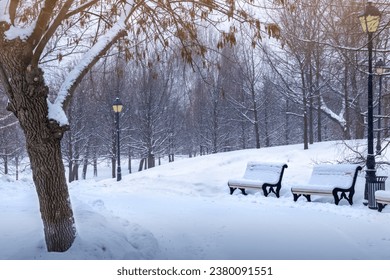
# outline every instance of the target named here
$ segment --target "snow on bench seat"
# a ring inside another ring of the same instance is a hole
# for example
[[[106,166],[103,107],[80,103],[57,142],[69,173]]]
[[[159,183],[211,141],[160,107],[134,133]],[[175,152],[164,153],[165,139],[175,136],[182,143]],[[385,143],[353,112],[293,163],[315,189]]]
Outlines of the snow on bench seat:
[[[247,195],[244,189],[262,189],[265,196],[268,196],[272,191],[278,198],[280,193],[282,177],[284,173],[284,169],[288,167],[286,163],[274,163],[254,161],[248,162],[243,177],[230,179],[228,181],[228,185],[230,189],[230,194],[232,194],[237,188],[241,190],[242,194]]]
[[[378,204],[378,211],[381,212],[386,205],[389,204],[390,204],[390,191],[383,190],[379,190],[375,192],[375,197],[376,201]]]
[[[310,203],[311,199],[311,195],[330,195],[334,197],[336,206],[343,197],[352,205],[353,203],[353,196],[355,192],[355,185],[358,172],[363,168],[361,166],[354,164],[323,164],[314,166],[311,176],[308,183],[291,187],[295,202],[302,194]]]

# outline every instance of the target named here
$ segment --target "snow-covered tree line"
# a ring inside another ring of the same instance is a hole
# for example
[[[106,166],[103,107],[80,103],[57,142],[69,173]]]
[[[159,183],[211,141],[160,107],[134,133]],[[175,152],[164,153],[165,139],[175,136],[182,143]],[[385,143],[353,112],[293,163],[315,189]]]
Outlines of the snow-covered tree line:
[[[69,110],[71,129],[67,134],[63,143],[64,159],[71,170],[89,164],[92,173],[92,164],[99,159],[112,159],[113,173],[115,177],[115,142],[113,136],[113,115],[111,111],[112,100],[118,95],[124,103],[125,110],[121,116],[122,130],[122,153],[130,158],[140,158],[152,155],[159,157],[173,154],[195,155],[230,150],[304,142],[308,144],[318,141],[336,139],[364,138],[365,87],[365,55],[364,43],[365,38],[356,19],[363,5],[321,0],[323,1],[300,1],[295,7],[300,16],[287,9],[275,14],[272,10],[268,10],[280,29],[280,40],[262,43],[254,48],[244,29],[237,37],[238,44],[210,52],[206,56],[207,66],[201,57],[191,66],[177,56],[179,49],[162,54],[150,54],[147,61],[126,58],[127,53],[120,41],[109,56],[95,66],[82,82]],[[387,36],[378,37],[376,59],[386,58]],[[210,47],[217,45],[218,35],[215,31],[198,34],[204,40],[209,40]],[[385,86],[382,93],[384,97],[383,108],[387,109],[386,82],[384,78]],[[343,19],[342,24],[336,22],[337,17]],[[383,29],[381,34],[387,35],[387,30]],[[83,117],[78,117],[80,109]],[[381,8],[386,12],[386,5]],[[90,132],[97,127],[97,132]],[[334,19],[329,14],[335,14]]]
[[[367,87],[368,57],[367,50],[368,36],[362,30],[358,17],[363,13],[366,2],[322,0],[308,1],[286,1],[295,3],[289,10],[280,10],[272,15],[278,25],[275,29],[280,33],[280,41],[283,51],[268,46],[265,51],[277,76],[279,90],[289,101],[299,106],[299,116],[302,124],[304,148],[308,148],[310,143],[327,139],[349,139],[364,138],[366,129],[365,116],[367,109]],[[389,3],[374,3],[381,10],[382,16],[380,27],[373,37],[374,53],[374,64],[381,59],[386,63],[388,59],[389,19]],[[384,86],[382,90],[382,110],[381,114],[385,123],[381,128],[381,132],[384,136],[388,135],[389,102],[386,75],[382,75]],[[379,76],[374,76],[375,112],[378,112],[379,84]]]
[[[64,159],[69,170],[74,169],[78,172],[68,175],[83,178],[82,166],[92,172],[94,164],[102,160],[110,161],[115,178],[116,152],[116,143],[112,105],[115,98],[119,97],[125,108],[120,116],[122,161],[154,157],[156,164],[159,158],[177,155],[193,156],[239,149],[252,148],[292,143],[298,143],[301,139],[296,136],[286,135],[286,127],[297,127],[294,121],[287,123],[284,97],[277,92],[267,73],[270,69],[265,62],[260,50],[251,46],[239,44],[219,51],[215,50],[207,54],[205,60],[196,56],[191,66],[180,58],[174,50],[158,58],[153,54],[145,61],[126,61],[125,55],[116,49],[109,56],[94,67],[80,85],[67,114],[71,121],[70,131],[66,133],[63,143]],[[139,166],[132,165],[132,171],[137,170]],[[218,40],[218,35],[214,33],[213,38]]]

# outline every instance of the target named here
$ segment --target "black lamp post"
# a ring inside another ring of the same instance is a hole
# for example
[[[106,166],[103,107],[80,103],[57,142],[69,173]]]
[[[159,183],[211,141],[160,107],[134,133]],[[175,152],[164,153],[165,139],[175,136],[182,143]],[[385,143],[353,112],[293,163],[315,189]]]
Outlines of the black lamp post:
[[[380,22],[381,14],[377,8],[371,4],[373,3],[368,1],[363,14],[359,16],[359,17],[363,31],[368,34],[368,98],[368,113],[367,117],[368,125],[367,134],[368,150],[366,162],[366,181],[364,197],[366,200],[368,196],[368,184],[375,182],[376,178],[374,146],[373,142],[374,138],[373,131],[373,73],[372,60],[373,38],[373,33],[377,31]]]
[[[383,60],[381,59],[378,61],[377,61],[375,65],[376,73],[379,77],[379,85],[378,104],[378,126],[377,137],[376,154],[379,155],[381,154],[381,109],[382,89],[382,76],[384,73],[385,64]]]
[[[119,119],[119,115],[123,108],[123,105],[117,96],[112,106],[115,113],[115,117],[117,140],[117,181],[120,181],[122,177],[121,175],[120,156],[120,138]]]

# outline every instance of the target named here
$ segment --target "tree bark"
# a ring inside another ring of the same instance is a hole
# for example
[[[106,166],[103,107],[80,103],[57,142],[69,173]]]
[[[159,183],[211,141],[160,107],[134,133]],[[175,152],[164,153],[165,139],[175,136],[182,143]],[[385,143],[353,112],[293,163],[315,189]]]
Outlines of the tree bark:
[[[48,105],[47,101],[48,89],[43,78],[42,70],[29,64],[32,54],[29,44],[16,39],[12,41],[0,41],[0,77],[5,88],[9,101],[7,109],[13,112],[18,119],[25,136],[27,150],[30,160],[33,178],[38,196],[46,243],[48,252],[64,252],[70,248],[76,236],[73,213],[69,196],[61,150],[61,139],[68,126],[61,126],[53,120],[48,120]]]
[[[33,177],[39,200],[41,216],[43,221],[46,244],[48,252],[62,252],[68,250],[74,241],[76,232],[74,225],[74,219],[65,176],[65,170],[62,159],[61,148],[61,139],[62,133],[58,132],[53,135],[50,123],[47,118],[48,109],[47,107],[46,98],[21,98],[26,106],[26,110],[21,108],[16,112],[26,137],[27,150],[29,155]],[[40,95],[44,94],[41,91]]]
[[[68,250],[71,246],[74,240],[76,232],[73,215],[65,175],[65,171],[62,160],[60,140],[47,141],[38,137],[38,139],[32,139],[28,136],[27,144],[27,148],[31,163],[31,167],[33,172],[33,177],[39,200],[41,216],[43,221],[46,244],[48,252],[62,252]],[[29,128],[25,135],[30,135]]]

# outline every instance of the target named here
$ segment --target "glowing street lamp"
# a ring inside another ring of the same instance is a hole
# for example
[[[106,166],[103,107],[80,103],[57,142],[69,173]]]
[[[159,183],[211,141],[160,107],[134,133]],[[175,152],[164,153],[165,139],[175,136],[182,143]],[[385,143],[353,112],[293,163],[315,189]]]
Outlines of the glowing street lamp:
[[[119,115],[123,108],[123,105],[118,97],[117,97],[114,102],[112,106],[113,110],[115,113],[116,132],[117,136],[117,181],[120,181],[122,177],[121,175],[120,156],[120,138],[119,119]]]

